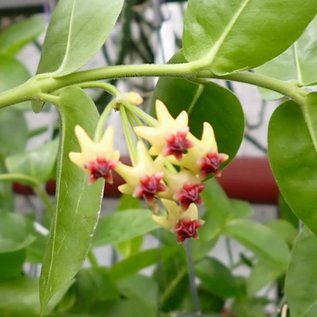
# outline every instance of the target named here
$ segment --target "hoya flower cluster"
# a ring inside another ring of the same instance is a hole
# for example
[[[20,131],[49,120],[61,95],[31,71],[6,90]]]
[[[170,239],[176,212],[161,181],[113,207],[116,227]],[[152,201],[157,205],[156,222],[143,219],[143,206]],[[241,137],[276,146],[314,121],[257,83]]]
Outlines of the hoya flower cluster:
[[[203,181],[210,175],[220,176],[220,165],[227,160],[228,156],[218,152],[213,129],[209,123],[204,123],[201,139],[196,138],[189,130],[187,113],[183,111],[174,119],[170,114],[166,106],[160,101],[156,101],[156,120],[145,113],[137,106],[142,102],[142,98],[134,93],[126,93],[117,97],[116,109],[121,111],[122,117],[131,118],[129,122],[139,140],[134,146],[130,135],[126,135],[131,156],[132,165],[127,165],[119,161],[120,155],[113,147],[114,132],[112,127],[107,128],[102,138],[95,142],[90,139],[82,128],[77,126],[75,130],[81,149],[81,153],[70,153],[69,157],[77,165],[89,174],[89,180],[92,184],[99,178],[104,178],[106,182],[111,183],[113,170],[124,179],[125,183],[119,187],[120,192],[145,199],[152,213],[153,220],[163,227],[175,233],[178,242],[182,242],[187,238],[198,238],[197,229],[203,225],[204,221],[199,219],[197,205],[203,202],[200,195],[204,188]],[[129,134],[130,127],[124,131]]]

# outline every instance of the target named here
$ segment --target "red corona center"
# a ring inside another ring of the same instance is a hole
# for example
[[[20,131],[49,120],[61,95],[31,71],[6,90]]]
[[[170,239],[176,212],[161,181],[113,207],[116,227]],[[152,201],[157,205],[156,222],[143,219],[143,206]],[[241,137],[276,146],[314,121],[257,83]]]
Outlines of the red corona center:
[[[216,153],[208,153],[205,157],[200,160],[201,174],[201,176],[205,178],[206,177],[211,173],[215,174],[215,176],[221,176],[221,173],[219,169],[220,168],[220,164],[226,161],[227,157],[225,155]]]
[[[180,243],[184,241],[185,239],[190,238],[198,239],[198,235],[197,230],[199,228],[203,225],[203,221],[199,219],[192,220],[188,219],[184,219],[180,221],[179,221],[175,228],[175,232],[177,235],[177,242]]]
[[[182,159],[182,155],[186,153],[188,149],[192,147],[193,143],[189,140],[186,137],[186,136],[188,132],[188,128],[187,130],[178,131],[177,133],[170,136],[166,141],[167,144],[164,148],[164,155],[173,155],[176,159],[180,160]]]
[[[97,158],[96,160],[85,164],[84,167],[86,169],[90,172],[89,183],[94,183],[97,179],[101,178],[105,178],[106,182],[111,184],[113,183],[113,179],[112,172],[117,165],[117,162],[103,158]]]
[[[154,175],[150,176],[145,176],[140,179],[140,185],[136,188],[134,193],[136,197],[143,198],[141,197],[145,198],[150,204],[153,201],[154,197],[158,192],[162,192],[166,189],[165,185],[161,183],[161,181],[163,177],[163,173],[155,173]]]
[[[201,200],[200,193],[205,189],[204,185],[200,183],[195,183],[197,184],[185,184],[180,192],[178,193],[176,198],[179,202],[183,210],[189,209],[188,208],[191,203],[195,203],[200,204],[202,203],[202,198]]]

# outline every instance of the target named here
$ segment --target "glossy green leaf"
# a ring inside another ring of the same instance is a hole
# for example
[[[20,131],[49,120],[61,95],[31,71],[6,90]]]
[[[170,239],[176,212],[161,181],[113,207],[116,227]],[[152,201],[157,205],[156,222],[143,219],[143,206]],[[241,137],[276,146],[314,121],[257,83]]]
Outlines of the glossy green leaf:
[[[221,187],[215,179],[209,179],[205,184],[205,189],[202,193],[201,197],[202,196],[205,208],[205,212],[203,216],[205,223],[199,230],[200,239],[204,241],[212,239],[220,235],[224,228],[226,221],[230,218],[231,214],[231,205],[229,200],[224,192]]]
[[[212,1],[206,0],[189,0],[188,7],[185,17],[183,40],[184,54],[188,61],[203,59],[209,64],[212,71],[218,74],[223,74],[242,69],[248,69],[262,64],[278,55],[288,48],[301,34],[317,12],[317,4],[315,0],[303,0],[299,5],[298,0],[216,0]]]
[[[136,254],[139,252],[142,246],[144,238],[142,234],[129,240],[123,241],[117,244],[116,247],[120,254],[126,257]],[[140,199],[136,198],[131,195],[122,195],[120,199],[118,210],[119,211],[125,212],[126,210],[133,209],[140,209],[141,207],[141,203]]]
[[[154,272],[154,277],[159,286],[160,302],[160,306],[161,310],[166,311],[174,311],[178,309],[179,305],[183,302],[184,298],[189,295],[189,282],[187,270],[187,266],[185,257],[184,252],[184,248],[181,248],[181,250],[173,256],[161,261],[159,266],[157,266]]]
[[[39,313],[38,285],[38,279],[21,278],[13,281],[4,282],[0,282],[0,294],[1,298],[0,305],[0,315],[4,317],[8,317],[12,316],[17,317],[38,317]]]
[[[6,158],[6,165],[9,173],[18,173],[31,176],[38,180],[39,184],[45,182],[49,180],[52,174],[52,172],[55,166],[58,148],[58,139],[45,144],[34,150],[13,155]]]
[[[92,138],[99,116],[95,106],[91,99],[79,88],[72,87],[70,88],[65,88],[61,93],[58,106],[62,121],[60,148],[58,163],[57,188],[57,206],[52,222],[49,240],[42,269],[40,281],[40,295],[42,311],[44,311],[47,304],[54,294],[63,287],[67,287],[71,282],[73,278],[80,268],[87,254],[98,219],[104,182],[100,180],[96,183],[92,185],[88,185],[88,176],[79,168],[70,161],[68,157],[69,152],[74,151],[80,151],[78,143],[74,133],[74,127],[79,123]]]
[[[44,43],[40,63],[38,69],[38,73],[53,72],[56,76],[60,76],[68,74],[78,69],[88,62],[92,57],[102,46],[113,27],[121,10],[123,4],[123,0],[114,0],[106,2],[103,0],[70,0],[66,1],[60,1],[53,12]]]
[[[0,281],[11,280],[20,277],[22,277],[23,273],[23,265],[26,257],[26,253],[25,249],[21,249],[21,250],[10,252],[4,253],[0,253]]]
[[[213,294],[223,299],[233,297],[237,295],[237,290],[234,277],[229,269],[222,263],[218,260],[210,257],[206,257],[200,261],[195,265],[195,271],[197,276],[200,280],[203,287],[207,289]]]
[[[94,268],[84,269],[80,270],[76,278],[77,297],[79,301],[78,305],[88,307],[92,305],[96,302],[100,302],[110,300],[115,300],[120,298],[119,291],[115,282],[108,269],[103,267]]]
[[[32,279],[27,277],[22,277],[12,281],[8,281],[0,282],[0,295],[1,299],[0,304],[0,313],[1,317],[38,317],[40,309],[39,298],[39,280],[36,278]],[[64,294],[66,290],[64,290],[58,294],[51,303],[48,308],[48,312],[50,312],[58,302]]]
[[[242,141],[244,132],[244,114],[239,101],[235,95],[228,90],[212,82],[204,84],[199,84],[182,79],[170,78],[161,78],[157,84],[154,92],[153,101],[158,99],[164,102],[173,116],[177,116],[183,109],[189,112],[189,124],[191,132],[200,139],[203,127],[203,122],[207,121],[211,124],[214,130],[219,152],[225,153],[229,155],[229,159],[226,164],[232,160],[236,154]],[[170,62],[182,62],[185,61],[180,52],[174,56]]]
[[[14,57],[0,53],[0,92],[7,90],[21,84],[27,80],[28,78],[29,80],[30,75],[26,67],[19,61]]]
[[[298,81],[300,84],[305,86],[315,84],[317,81],[317,44],[316,40],[317,34],[317,17],[315,17],[301,36],[294,44],[294,45],[274,59],[257,68],[256,71],[262,74],[284,80],[289,80],[293,79]],[[268,99],[275,99],[281,97],[278,93],[265,90],[263,95]]]
[[[288,222],[296,229],[298,229],[300,226],[299,220],[294,213],[285,200],[281,194],[279,195],[278,204],[278,212],[280,216],[280,218]]]
[[[14,213],[0,211],[0,253],[9,252],[20,250],[31,244],[35,239],[33,226],[33,222],[21,215]]]
[[[285,220],[280,219],[276,219],[266,224],[269,228],[277,233],[288,245],[292,246],[294,242],[298,232],[297,231],[292,224]]]
[[[289,257],[289,249],[286,243],[273,231],[267,227],[259,223],[246,219],[236,219],[227,224],[225,231],[230,236],[238,241],[243,245],[255,253],[261,259],[265,261],[269,261],[276,264],[276,266],[286,269]]]
[[[26,19],[14,24],[0,34],[0,53],[15,54],[22,48],[29,43],[35,39],[43,32],[45,28],[44,17],[42,16],[33,16],[33,17]]]
[[[219,313],[223,309],[225,304],[225,300],[214,295],[205,288],[200,285],[198,287],[198,295],[201,309],[205,314],[199,316],[203,316],[208,317],[206,316],[215,317],[221,317],[221,315],[215,313]],[[209,315],[205,315],[209,313],[211,314]]]
[[[159,261],[164,260],[173,255],[180,248],[176,247],[162,247],[158,249],[152,249],[146,250],[134,255],[120,261],[114,264],[111,269],[111,274],[114,278],[119,279],[123,278],[129,275],[135,274],[142,269],[154,264],[157,264]]]
[[[93,246],[100,246],[106,244],[117,243],[123,241],[129,240],[133,238],[147,233],[158,227],[158,226],[152,219],[150,210],[144,209],[131,209],[123,212],[116,212],[101,218],[98,224],[95,235],[93,241]]]
[[[247,289],[249,296],[256,296],[257,292],[263,288],[276,281],[278,277],[279,277],[285,272],[286,266],[282,267],[273,263],[269,261],[264,261],[260,259],[252,268],[251,273],[247,280]]]
[[[312,232],[305,228],[298,237],[295,243],[291,256],[285,282],[285,292],[288,300],[288,304],[290,308],[291,317],[315,317],[317,313],[317,290],[316,288],[317,272],[316,268],[317,264],[316,250],[317,246],[317,237]]]
[[[317,134],[316,126],[317,114],[317,93],[313,93],[308,96],[306,108],[307,112],[307,120],[311,130],[309,131],[300,108],[298,105],[291,101],[286,102],[276,109],[271,118],[269,126],[268,145],[269,158],[272,169],[280,190],[284,198],[297,217],[301,219],[313,232],[317,233],[317,199],[316,195],[317,189],[317,159],[316,146],[314,146]]]
[[[24,216],[19,214],[8,212],[0,211],[0,280],[7,280],[22,277],[23,271],[23,266],[26,256],[26,248],[32,244],[36,238],[35,235],[35,231],[33,226],[33,222]]]
[[[256,68],[255,71],[258,73],[268,76],[283,80],[297,79],[297,74],[296,65],[294,57],[294,45],[280,55],[266,63]],[[283,97],[283,95],[275,91],[269,90],[264,88],[258,87],[262,97],[267,100],[273,100],[278,99]]]
[[[24,116],[22,112],[15,109],[6,108],[0,110],[0,155],[6,156],[12,154],[24,151],[26,146],[27,138],[27,124]],[[15,127],[14,132],[12,127]]]
[[[250,217],[253,213],[253,210],[251,205],[249,202],[236,199],[230,199],[231,209],[231,218],[246,218]]]

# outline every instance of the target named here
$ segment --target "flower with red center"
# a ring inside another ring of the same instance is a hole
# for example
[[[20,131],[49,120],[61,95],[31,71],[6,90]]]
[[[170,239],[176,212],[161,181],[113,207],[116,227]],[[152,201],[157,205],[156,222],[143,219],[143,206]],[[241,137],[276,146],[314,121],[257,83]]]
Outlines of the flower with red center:
[[[155,195],[156,195],[160,192],[164,192],[166,190],[166,186],[162,184],[163,173],[159,172],[153,175],[149,176],[144,176],[140,178],[140,185],[137,186],[134,192],[135,196],[137,197],[146,199],[149,203],[152,203]]]
[[[112,183],[112,172],[115,168],[117,166],[120,155],[118,151],[113,151],[113,143],[114,131],[112,127],[107,128],[103,136],[99,142],[92,141],[85,131],[79,126],[75,126],[75,133],[79,143],[81,151],[80,153],[74,152],[69,153],[69,157],[72,162],[77,165],[86,172],[90,174],[89,179],[91,183],[95,182],[98,178],[104,178],[108,183]]]
[[[185,239],[190,238],[198,239],[198,235],[197,230],[199,228],[203,225],[203,221],[199,219],[192,220],[187,218],[186,218],[179,221],[175,228],[175,232],[177,236],[177,242],[180,243],[184,241]]]
[[[138,162],[133,166],[129,166],[122,163],[118,164],[116,168],[116,172],[127,182],[117,188],[122,192],[126,194],[132,194],[137,197],[142,197],[146,199],[148,203],[152,203],[155,196],[159,194],[164,194],[166,188],[162,180],[164,175],[163,170],[163,163],[160,157],[153,161],[146,148],[143,142],[139,141],[137,145]]]
[[[104,158],[97,158],[96,160],[89,162],[84,165],[84,168],[88,170],[90,173],[89,180],[92,184],[94,182],[99,178],[103,178],[105,179],[107,183],[111,184],[113,183],[113,179],[112,172],[115,168],[117,166],[117,162],[116,162],[112,160],[107,160]]]
[[[223,153],[218,153],[217,143],[216,142],[212,126],[208,122],[204,122],[203,132],[200,140],[195,137],[191,135],[190,140],[192,141],[193,145],[183,156],[182,160],[177,160],[169,157],[169,159],[172,163],[180,166],[190,171],[195,175],[199,175],[204,180],[209,174],[213,174],[220,177],[220,165],[228,159],[228,155]]]
[[[174,201],[163,199],[162,198],[162,202],[165,208],[165,213],[158,215],[152,215],[152,219],[162,227],[176,233],[178,242],[181,243],[187,238],[198,238],[197,229],[203,225],[204,221],[198,218],[198,210],[196,204],[191,204],[185,211],[178,205]]]
[[[207,155],[200,160],[200,165],[201,169],[200,170],[200,174],[203,179],[207,177],[208,175],[212,173],[216,176],[221,176],[220,165],[222,163],[226,161],[228,157],[227,155],[220,153],[221,154],[215,153],[208,153]]]
[[[182,170],[178,172],[172,172],[166,169],[164,173],[164,178],[168,186],[168,193],[166,196],[167,198],[175,200],[179,203],[183,210],[187,209],[191,203],[195,203],[200,204],[202,201],[200,194],[204,189],[204,185],[201,182],[199,178],[194,175],[189,171],[185,170]]]
[[[183,154],[187,153],[187,150],[193,146],[193,144],[190,140],[186,138],[187,134],[188,134],[189,128],[188,128],[181,131],[177,131],[177,132],[166,139],[166,144],[163,149],[163,153],[165,156],[172,155],[178,160],[182,159]]]
[[[153,127],[147,127],[143,126],[135,127],[134,130],[136,134],[150,142],[152,146],[148,152],[152,155],[157,155],[161,154],[166,155],[173,155],[177,159],[181,159],[183,154],[193,145],[190,139],[191,137],[188,126],[188,114],[183,110],[175,119],[170,115],[166,106],[161,101],[157,100],[156,105],[157,125]]]
[[[190,184],[184,184],[183,188],[182,189],[176,196],[181,206],[184,210],[188,209],[188,208],[191,203],[195,203],[200,204],[202,203],[202,198],[201,200],[200,193],[204,190],[205,186],[203,184],[199,183],[192,184],[188,183]]]

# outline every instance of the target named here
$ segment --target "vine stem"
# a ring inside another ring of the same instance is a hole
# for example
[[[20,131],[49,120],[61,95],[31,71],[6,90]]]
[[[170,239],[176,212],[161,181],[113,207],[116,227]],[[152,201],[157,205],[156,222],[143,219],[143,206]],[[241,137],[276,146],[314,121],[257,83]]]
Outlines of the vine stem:
[[[116,100],[112,100],[106,107],[102,113],[99,119],[95,132],[94,137],[94,141],[96,142],[100,142],[105,130],[105,123],[113,109],[116,104]]]
[[[123,107],[120,107],[120,113],[122,121],[122,125],[124,130],[124,136],[125,134],[126,141],[128,148],[131,160],[134,166],[137,163],[138,159],[137,151],[136,150],[136,146],[133,139],[131,131],[131,127],[129,121],[126,111],[127,110]]]
[[[130,77],[178,77],[190,79],[209,78],[215,78],[241,82],[259,86],[276,91],[285,95],[297,102],[302,101],[308,92],[300,87],[295,81],[284,81],[260,74],[248,72],[239,72],[223,76],[215,75],[211,71],[198,69],[194,61],[189,63],[156,65],[158,64],[124,65],[112,66],[76,72],[62,77],[52,77],[52,74],[41,74],[35,76],[23,84],[0,94],[0,108],[31,99],[39,99],[41,94],[45,93],[49,94],[60,88],[72,85],[99,80]]]

